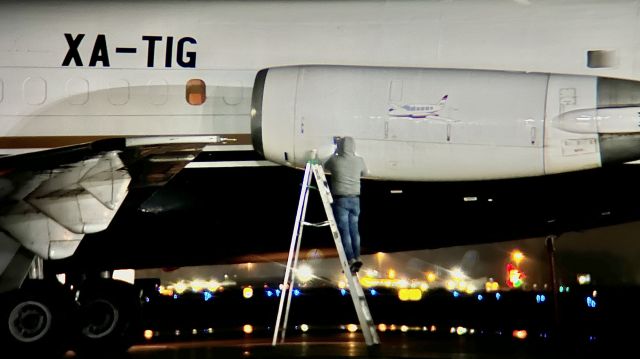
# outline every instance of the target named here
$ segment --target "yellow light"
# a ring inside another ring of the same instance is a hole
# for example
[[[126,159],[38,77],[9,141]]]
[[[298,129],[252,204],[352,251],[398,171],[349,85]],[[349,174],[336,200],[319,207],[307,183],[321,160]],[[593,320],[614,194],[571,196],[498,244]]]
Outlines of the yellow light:
[[[446,288],[451,291],[455,290],[456,286],[456,282],[452,280],[448,280],[446,284]]]
[[[153,331],[151,330],[145,330],[144,333],[144,338],[147,340],[151,340],[153,337]]]
[[[346,283],[343,281],[339,281],[338,284],[339,289],[345,289],[346,287]]]
[[[396,275],[396,271],[394,269],[390,269],[388,272],[388,278],[391,279],[395,279]]]
[[[427,283],[423,283],[420,285],[420,289],[424,292],[425,292],[429,289],[429,285]]]
[[[434,282],[437,278],[437,276],[432,272],[428,272],[426,275],[427,281],[430,282]]]
[[[409,328],[407,325],[402,325],[400,329],[401,331],[402,332],[406,332],[404,333],[408,332]]]
[[[192,335],[197,335],[198,331],[197,333],[197,329],[192,329]]]
[[[459,327],[456,328],[456,333],[459,335],[463,335],[467,333],[467,328],[459,326]]]
[[[401,301],[417,301],[421,300],[422,296],[422,292],[423,291],[418,288],[401,288],[398,292],[398,296]]]
[[[251,334],[253,331],[253,326],[249,324],[247,324],[243,326],[243,332],[246,334]]]
[[[309,330],[309,326],[306,324],[301,324],[300,328],[302,332],[307,332]]]
[[[435,332],[437,328],[435,327],[437,326],[433,325],[430,327],[430,331],[433,332]]]
[[[206,287],[210,292],[214,292],[220,287],[220,283],[214,280],[211,280],[206,282]]]
[[[393,324],[389,326],[389,329],[390,331],[394,331],[398,328],[395,327],[397,326]]]
[[[381,332],[386,332],[387,328],[386,324],[379,324],[378,326],[378,330]]]
[[[516,266],[519,266],[520,262],[524,260],[525,256],[524,255],[521,251],[517,250],[514,250],[511,255],[511,259],[515,262]]]
[[[194,292],[201,292],[207,285],[208,284],[204,281],[199,279],[194,279],[190,284],[190,286]]]
[[[462,269],[458,267],[454,267],[451,271],[451,276],[454,280],[458,280],[458,281],[466,278],[466,276]]]
[[[165,296],[173,296],[174,294],[174,290],[169,288],[163,287],[165,286],[160,286],[159,289],[159,294]]]
[[[360,278],[360,283],[363,287],[368,288],[372,287],[378,284],[378,280],[377,279],[370,277],[367,276]]]
[[[515,338],[523,340],[527,338],[528,334],[526,330],[514,330],[512,334]]]
[[[253,295],[253,290],[251,286],[243,288],[243,297],[246,299],[248,299],[252,297]]]
[[[471,285],[468,285],[466,289],[466,293],[471,294],[476,291],[476,290],[475,286]]]
[[[352,333],[356,332],[358,328],[357,325],[353,324],[348,324],[346,327],[347,330]]]
[[[184,281],[180,281],[174,285],[174,290],[177,294],[181,294],[180,295],[184,293],[188,287],[187,285]]]

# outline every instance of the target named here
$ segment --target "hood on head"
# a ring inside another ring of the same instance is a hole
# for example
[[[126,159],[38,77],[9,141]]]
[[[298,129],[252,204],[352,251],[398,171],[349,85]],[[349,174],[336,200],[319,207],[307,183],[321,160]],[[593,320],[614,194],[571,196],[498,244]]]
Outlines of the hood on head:
[[[337,151],[338,155],[355,155],[355,141],[352,137],[346,136],[348,137],[343,137],[337,144]]]

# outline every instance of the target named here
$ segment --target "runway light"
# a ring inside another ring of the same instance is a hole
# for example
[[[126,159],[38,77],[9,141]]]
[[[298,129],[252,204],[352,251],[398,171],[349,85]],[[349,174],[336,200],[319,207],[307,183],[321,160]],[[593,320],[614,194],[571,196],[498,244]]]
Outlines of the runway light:
[[[281,293],[281,290],[280,289],[276,289],[275,292],[276,296],[279,297]]]
[[[188,286],[187,285],[184,281],[180,281],[174,285],[174,291],[178,294],[183,294],[186,290]]]
[[[407,325],[402,325],[400,328],[401,332],[405,332],[404,333],[408,332],[409,328]]]
[[[348,332],[352,333],[356,332],[358,328],[357,325],[353,324],[348,324],[346,327],[347,331],[350,331]]]
[[[253,326],[249,324],[247,324],[243,326],[243,332],[246,334],[251,334],[253,331]]]
[[[198,332],[197,329],[192,329],[192,335],[197,335]]]
[[[501,296],[501,294],[499,293],[497,293],[495,294],[496,300],[500,300]]]
[[[151,330],[145,330],[144,333],[144,338],[147,340],[151,340],[153,337],[153,331]]]
[[[389,326],[389,330],[391,331],[395,331],[397,329],[396,325],[392,324]]]
[[[208,328],[207,331],[210,335],[211,334],[213,333],[213,328]]]
[[[269,290],[266,290],[265,292],[267,296],[268,297],[272,297],[274,295],[273,291]]]
[[[515,330],[511,333],[513,337],[518,339],[523,340],[527,338],[528,334],[526,330]]]
[[[456,298],[458,298],[460,295],[458,291],[453,291],[453,296]]]
[[[457,336],[458,335],[465,335],[468,331],[466,327],[458,326],[456,329]]]
[[[299,296],[301,293],[302,292],[298,289],[294,289],[293,291],[293,295],[295,296]]]
[[[386,324],[379,324],[378,327],[378,331],[382,332],[386,332],[387,328]]]
[[[314,277],[313,271],[311,267],[306,264],[304,264],[299,266],[296,272],[296,275],[298,279],[301,283],[305,283],[313,279]]]
[[[204,292],[203,293],[203,297],[205,301],[209,301],[213,296],[210,292],[206,291]]]
[[[478,301],[482,301],[483,300],[483,296],[482,294],[478,294],[477,297]]]
[[[309,330],[309,326],[306,324],[301,324],[300,328],[302,332],[307,332]]]
[[[597,304],[595,300],[592,298],[591,297],[587,297],[586,300],[587,306],[590,308],[596,308]]]
[[[252,287],[248,286],[248,287],[243,288],[243,297],[246,299],[252,298],[253,294],[253,290]]]
[[[435,332],[437,328],[435,325],[433,325],[430,327],[430,331],[432,332]]]
[[[591,280],[590,274],[579,274],[577,277],[578,282],[581,286],[582,285],[590,284]]]
[[[346,289],[342,288],[344,289],[340,289],[340,292],[342,296],[346,296],[347,292]]]
[[[376,296],[378,293],[376,290],[372,288],[371,290],[370,288],[370,292],[371,296]]]

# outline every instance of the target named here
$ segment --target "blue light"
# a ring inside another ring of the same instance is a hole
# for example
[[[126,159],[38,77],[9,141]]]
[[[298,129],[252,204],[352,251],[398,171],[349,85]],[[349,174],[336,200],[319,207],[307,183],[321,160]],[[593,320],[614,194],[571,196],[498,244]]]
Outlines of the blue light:
[[[273,291],[269,290],[266,290],[266,294],[268,297],[272,297],[274,295]]]
[[[539,303],[537,304],[541,303],[541,297],[538,293],[538,295],[536,295],[536,303]]]
[[[541,302],[545,302],[546,300],[546,296],[543,294],[540,295],[540,300]]]
[[[145,302],[148,303],[150,302],[150,298],[149,297],[145,297]]]
[[[501,296],[501,294],[499,293],[497,293],[495,294],[496,300],[500,300]]]
[[[293,295],[295,296],[299,296],[301,293],[299,289],[294,289],[293,291]]]
[[[278,296],[279,297],[281,293],[282,292],[278,289],[275,290],[276,296]]]
[[[174,294],[173,297],[174,301],[176,299],[178,299],[178,294]]]
[[[596,301],[592,298],[591,297],[587,297],[586,300],[587,306],[591,308],[596,308],[597,304]]]
[[[559,288],[559,292],[562,293],[564,292],[564,286],[560,286]]]
[[[344,289],[340,289],[341,295],[344,296],[346,295],[347,291]]]
[[[460,295],[458,291],[453,291],[453,296],[456,298],[458,298]]]
[[[206,291],[204,293],[203,291],[203,296],[205,301],[209,301],[213,296],[210,292]]]
[[[484,299],[482,294],[478,294],[477,297],[478,301],[482,301]]]
[[[378,294],[376,290],[372,288],[371,290],[370,288],[370,293],[372,296],[376,296]]]

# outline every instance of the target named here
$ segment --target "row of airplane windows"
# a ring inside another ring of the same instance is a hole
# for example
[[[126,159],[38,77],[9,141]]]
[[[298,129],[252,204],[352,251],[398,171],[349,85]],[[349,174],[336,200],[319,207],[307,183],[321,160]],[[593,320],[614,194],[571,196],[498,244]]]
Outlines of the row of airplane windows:
[[[47,99],[47,83],[42,77],[30,77],[23,82],[22,89],[23,98],[26,104],[31,105],[43,105]],[[74,78],[66,81],[67,102],[72,105],[83,105],[87,103],[89,99],[89,81],[79,78]],[[185,99],[188,104],[195,106],[204,104],[206,100],[206,85],[204,81],[200,79],[189,79],[185,86]],[[109,82],[108,95],[109,102],[114,105],[123,105],[129,102],[130,98],[130,85],[128,81],[124,80],[117,80]],[[163,80],[159,81],[152,81],[148,83],[148,97],[151,104],[156,105],[164,105],[168,100],[168,83]],[[0,104],[4,99],[4,81],[0,78]]]

